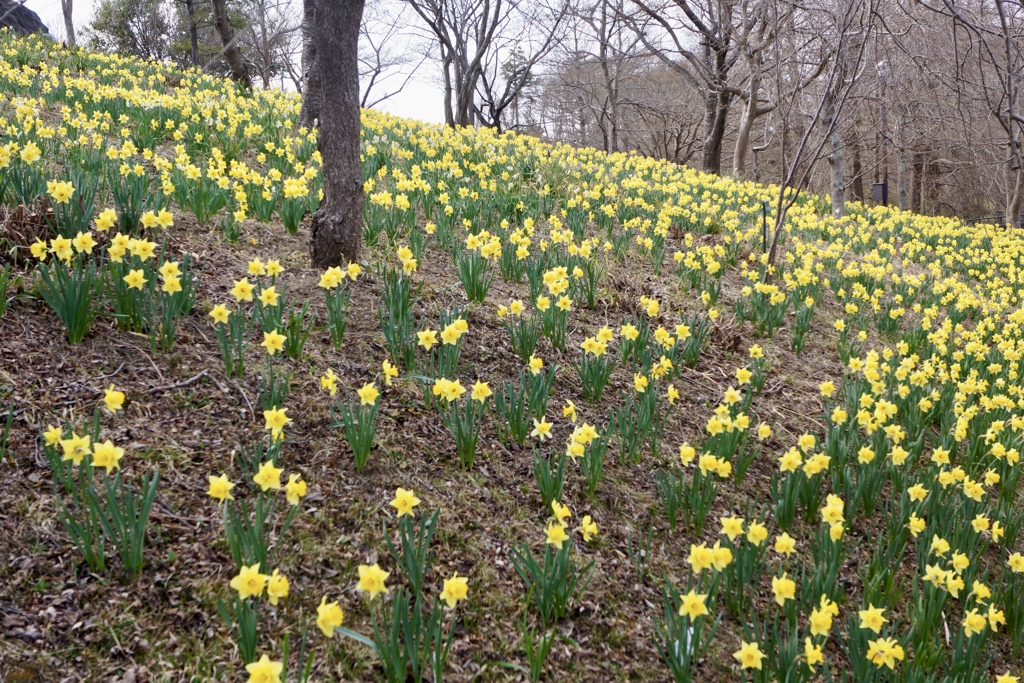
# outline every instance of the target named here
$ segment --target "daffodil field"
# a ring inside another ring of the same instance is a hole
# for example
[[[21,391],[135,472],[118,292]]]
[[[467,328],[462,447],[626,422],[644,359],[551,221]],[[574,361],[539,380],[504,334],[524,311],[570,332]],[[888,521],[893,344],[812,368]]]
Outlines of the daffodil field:
[[[640,156],[570,148],[511,133],[436,127],[365,110],[362,150],[366,198],[362,261],[318,273],[307,265],[308,217],[323,196],[315,132],[296,128],[299,96],[273,91],[244,92],[219,77],[0,34],[0,417],[3,471],[0,670],[9,680],[468,681],[1016,681],[1024,672],[1024,512],[1018,502],[1024,407],[1020,383],[1024,315],[1018,290],[1024,239],[1011,230],[854,204],[845,220],[833,220],[827,200],[802,195],[789,213],[776,264],[765,254],[778,189],[709,175]]]

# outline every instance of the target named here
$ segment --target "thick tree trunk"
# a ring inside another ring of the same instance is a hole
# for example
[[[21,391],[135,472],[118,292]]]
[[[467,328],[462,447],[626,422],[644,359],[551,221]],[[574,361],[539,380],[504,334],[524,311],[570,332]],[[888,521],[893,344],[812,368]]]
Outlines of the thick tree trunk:
[[[310,129],[319,118],[323,99],[321,72],[318,58],[316,27],[316,0],[303,0],[303,20],[301,26],[303,43],[302,62],[303,76],[302,103],[298,122],[299,126]]]
[[[360,95],[358,76],[358,39],[364,0],[319,0],[316,15],[316,39],[323,86],[323,98],[320,127],[319,148],[323,157],[324,199],[313,217],[311,248],[313,266],[319,268],[336,266],[358,259],[362,235],[363,211],[363,185],[360,151],[361,124],[359,103]]]
[[[459,59],[460,65],[456,72],[456,101],[455,126],[473,126],[475,121],[473,106],[475,89],[479,74],[471,71],[469,66],[464,59]]]
[[[706,97],[705,104],[705,125],[702,155],[702,167],[704,171],[720,175],[721,169],[721,157],[730,97],[728,93],[711,91]]]
[[[702,147],[702,167],[704,171],[714,172],[711,167],[712,163],[711,157],[712,139],[714,125],[717,108],[717,94],[712,91],[705,94],[704,125],[704,131]]]
[[[76,45],[76,37],[73,19],[73,0],[61,0],[63,16],[67,35],[66,40],[68,47],[74,48]]]
[[[221,39],[224,56],[228,64],[232,79],[243,84],[247,89],[252,90],[252,84],[230,23],[226,0],[212,0],[212,5],[216,28]]]

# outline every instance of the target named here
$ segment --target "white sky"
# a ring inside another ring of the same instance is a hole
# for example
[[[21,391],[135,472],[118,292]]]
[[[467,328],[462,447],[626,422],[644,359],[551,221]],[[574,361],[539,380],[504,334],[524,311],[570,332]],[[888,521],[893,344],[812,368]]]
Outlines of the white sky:
[[[440,90],[435,83],[435,65],[431,62],[425,62],[401,92],[379,105],[377,109],[405,117],[433,123],[443,122],[443,104]],[[37,13],[56,38],[63,39],[65,34],[61,0],[27,0],[24,5]],[[73,11],[76,33],[80,33],[91,22],[96,0],[75,0]],[[400,82],[400,78],[396,77],[394,82]]]

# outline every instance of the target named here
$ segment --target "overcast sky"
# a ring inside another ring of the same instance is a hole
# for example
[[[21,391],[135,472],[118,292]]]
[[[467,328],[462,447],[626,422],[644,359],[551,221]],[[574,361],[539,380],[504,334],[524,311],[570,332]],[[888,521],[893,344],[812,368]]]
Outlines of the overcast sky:
[[[401,116],[428,122],[443,122],[443,108],[440,91],[435,82],[433,63],[422,64],[419,70],[400,93],[380,104],[377,108]],[[63,39],[65,35],[63,16],[61,8],[61,0],[26,0],[25,5],[37,13],[56,38]],[[90,24],[97,0],[74,0],[74,21],[77,34]]]

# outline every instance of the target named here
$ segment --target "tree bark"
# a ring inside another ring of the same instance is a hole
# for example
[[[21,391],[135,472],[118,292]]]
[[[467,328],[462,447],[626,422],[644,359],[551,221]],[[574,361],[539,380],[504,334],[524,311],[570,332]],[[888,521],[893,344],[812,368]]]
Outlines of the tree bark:
[[[1012,187],[1008,188],[1007,195],[1005,223],[1008,227],[1017,227],[1020,223],[1020,218],[1022,198],[1022,193],[1024,193],[1024,172],[1020,169],[1009,168],[1008,173],[1013,180]]]
[[[452,105],[453,88],[451,70],[453,65],[451,56],[446,52],[442,45],[442,58],[444,90],[445,95],[444,100],[444,106],[445,124],[450,127],[455,127],[454,113]]]
[[[733,172],[734,177],[741,179],[745,175],[746,158],[750,143],[750,138],[754,122],[757,117],[759,85],[759,81],[756,77],[751,79],[750,94],[745,104],[737,133],[734,155]]]
[[[704,171],[720,175],[722,151],[728,113],[732,95],[725,90],[728,80],[730,66],[728,60],[728,38],[716,37],[712,46],[710,36],[704,36],[704,58],[707,68],[715,75],[707,96],[705,118],[705,132],[702,163]]]
[[[457,56],[456,83],[456,101],[455,126],[473,126],[475,119],[473,107],[476,85],[479,79],[479,70],[470,65],[463,56]]]
[[[726,121],[731,97],[728,93],[711,91],[707,94],[705,102],[705,128],[702,155],[702,167],[705,172],[720,174],[723,142],[726,126]]]
[[[606,103],[602,110],[602,114],[607,120],[609,125],[605,140],[605,151],[613,153],[618,152],[619,143],[618,86],[619,64],[616,64],[614,77],[612,73],[609,55],[610,36],[609,25],[609,6],[607,2],[602,2],[600,6],[601,13],[598,28],[598,34],[599,48],[598,57],[605,83],[606,95]]]
[[[919,212],[922,210],[923,198],[923,192],[925,181],[925,164],[923,154],[919,152],[915,152],[913,159],[913,185],[911,190],[910,209],[915,212]]]
[[[195,4],[196,0],[186,0],[186,8],[188,17],[191,51],[192,65],[198,67],[199,65],[198,38],[198,32],[195,14]]]
[[[908,180],[909,174],[907,166],[907,157],[906,150],[901,147],[897,152],[897,195],[898,205],[901,210],[907,210],[909,206],[908,187]]]
[[[829,135],[829,154],[827,158],[831,171],[831,182],[830,195],[832,206],[832,214],[834,219],[839,219],[845,217],[845,184],[843,140],[838,126],[837,95],[836,89],[830,89],[825,95],[824,118],[827,129],[831,131]]]
[[[831,194],[833,218],[838,219],[845,217],[845,181],[843,157],[843,142],[838,126],[834,126],[830,138],[831,151],[828,159],[832,173],[832,181]]]
[[[311,247],[312,265],[318,268],[334,267],[358,259],[362,239],[363,207],[364,198],[360,148],[361,127],[358,73],[358,39],[364,0],[319,0],[316,13],[316,43],[321,72],[323,97],[320,126],[319,148],[323,157],[324,199],[313,217]]]
[[[68,47],[73,48],[76,46],[76,37],[73,19],[73,0],[61,0],[62,10],[67,35],[66,40]]]
[[[316,18],[316,0],[303,0],[303,19],[301,27],[303,42],[302,62],[303,74],[302,103],[298,123],[300,127],[311,129],[320,116],[323,98],[321,70],[318,58]]]
[[[855,135],[850,146],[853,150],[852,169],[853,180],[852,187],[852,196],[855,201],[864,202],[864,194],[863,171],[861,157],[860,137]]]
[[[245,89],[252,90],[252,84],[230,23],[226,0],[212,0],[212,5],[216,28],[221,39],[224,56],[228,64],[232,79],[244,85]]]
[[[266,17],[266,5],[262,3],[257,6],[259,18],[260,30],[261,62],[262,62],[260,75],[264,90],[271,88],[271,64],[273,60],[272,50],[269,43]]]

